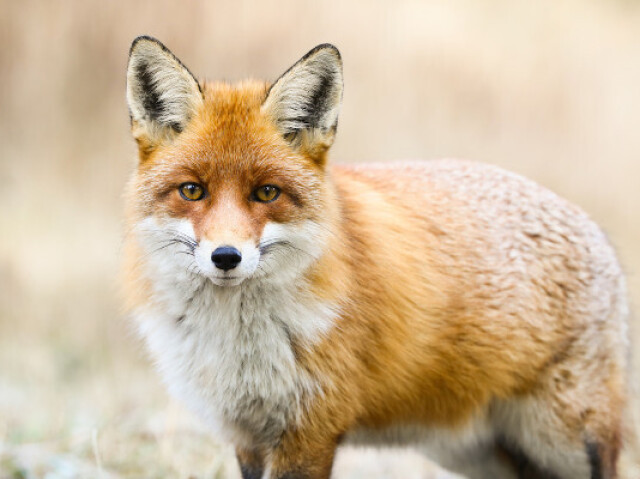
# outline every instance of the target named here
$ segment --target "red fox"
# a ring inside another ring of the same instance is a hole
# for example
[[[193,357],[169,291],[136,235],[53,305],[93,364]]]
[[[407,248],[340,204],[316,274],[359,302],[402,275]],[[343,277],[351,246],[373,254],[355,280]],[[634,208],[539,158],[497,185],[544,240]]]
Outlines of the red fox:
[[[128,186],[125,267],[128,305],[169,390],[223,438],[234,445],[244,479],[320,479],[330,477],[336,448],[345,443],[417,446],[446,468],[474,478],[617,478],[616,463],[624,437],[621,417],[627,400],[628,371],[627,304],[624,278],[614,252],[602,231],[578,208],[535,183],[496,167],[458,160],[363,165],[328,165],[328,152],[334,140],[343,90],[342,60],[337,48],[327,43],[312,49],[273,83],[246,81],[238,84],[200,83],[160,41],[143,35],[132,43],[127,74],[127,96],[133,135],[139,147],[139,162]]]

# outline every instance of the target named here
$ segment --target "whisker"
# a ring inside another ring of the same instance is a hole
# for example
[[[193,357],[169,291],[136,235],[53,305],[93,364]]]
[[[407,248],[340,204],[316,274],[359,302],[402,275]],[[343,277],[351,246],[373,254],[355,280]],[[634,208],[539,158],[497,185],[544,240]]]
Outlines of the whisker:
[[[290,242],[285,240],[278,240],[276,241],[269,242],[263,245],[261,244],[259,248],[261,254],[266,254],[272,251],[275,246],[283,246],[284,248],[288,248],[300,253],[310,256],[314,256],[312,254],[294,245]]]
[[[159,252],[173,245],[183,245],[187,247],[187,251],[179,251],[176,253],[182,253],[187,254],[194,255],[195,249],[198,243],[184,235],[176,238],[173,234],[169,237],[153,239],[152,242],[160,246],[147,252],[142,258],[146,258]]]

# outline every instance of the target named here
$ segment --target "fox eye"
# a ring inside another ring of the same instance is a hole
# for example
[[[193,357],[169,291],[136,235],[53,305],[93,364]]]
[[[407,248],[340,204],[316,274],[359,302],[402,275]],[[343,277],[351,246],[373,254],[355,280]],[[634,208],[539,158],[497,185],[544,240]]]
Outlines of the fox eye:
[[[255,201],[266,203],[271,202],[278,198],[280,191],[278,187],[271,185],[264,185],[259,187],[254,191],[251,198]]]
[[[192,201],[196,201],[202,199],[204,195],[204,188],[198,184],[190,182],[184,183],[179,186],[179,190],[180,194],[185,200]]]

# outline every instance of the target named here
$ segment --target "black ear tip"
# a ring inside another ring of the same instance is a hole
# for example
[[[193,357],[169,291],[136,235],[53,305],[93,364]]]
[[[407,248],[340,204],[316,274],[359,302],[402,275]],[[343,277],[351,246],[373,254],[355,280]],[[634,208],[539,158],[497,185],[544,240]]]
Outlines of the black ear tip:
[[[167,48],[157,39],[151,36],[147,35],[140,35],[134,39],[132,43],[129,52],[129,56],[137,48],[139,44],[144,43],[151,43],[158,46],[163,50],[167,51]]]
[[[315,47],[314,50],[326,50],[324,49],[330,50],[337,55],[340,56],[340,52],[336,46],[330,43],[324,43]]]
[[[324,43],[319,45],[318,45],[308,52],[303,58],[304,59],[308,58],[318,53],[327,53],[332,54],[336,57],[338,61],[341,61],[342,59],[341,55],[338,49],[335,45],[328,43]]]

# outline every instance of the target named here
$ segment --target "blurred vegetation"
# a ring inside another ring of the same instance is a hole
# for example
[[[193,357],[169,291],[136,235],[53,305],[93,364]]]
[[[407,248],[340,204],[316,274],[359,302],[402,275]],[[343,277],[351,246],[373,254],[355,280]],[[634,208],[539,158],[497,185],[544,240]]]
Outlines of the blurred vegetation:
[[[332,154],[335,161],[377,161],[407,158],[464,157],[498,164],[534,179],[580,205],[602,224],[618,249],[629,276],[631,296],[636,306],[640,299],[640,189],[637,182],[640,175],[640,3],[631,1],[585,0],[518,2],[502,0],[298,1],[202,1],[58,2],[0,0],[0,288],[0,478],[135,477],[238,477],[231,451],[199,428],[196,422],[168,399],[129,324],[120,312],[117,275],[121,240],[121,191],[136,160],[124,96],[127,51],[134,36],[147,33],[163,40],[200,78],[236,80],[249,76],[273,79],[315,44],[329,41],[339,46],[345,61],[345,97],[338,138]],[[349,452],[338,457],[338,477],[363,477],[361,454],[366,454],[367,477],[432,477],[416,458]],[[625,463],[638,459],[638,450],[631,447]]]

